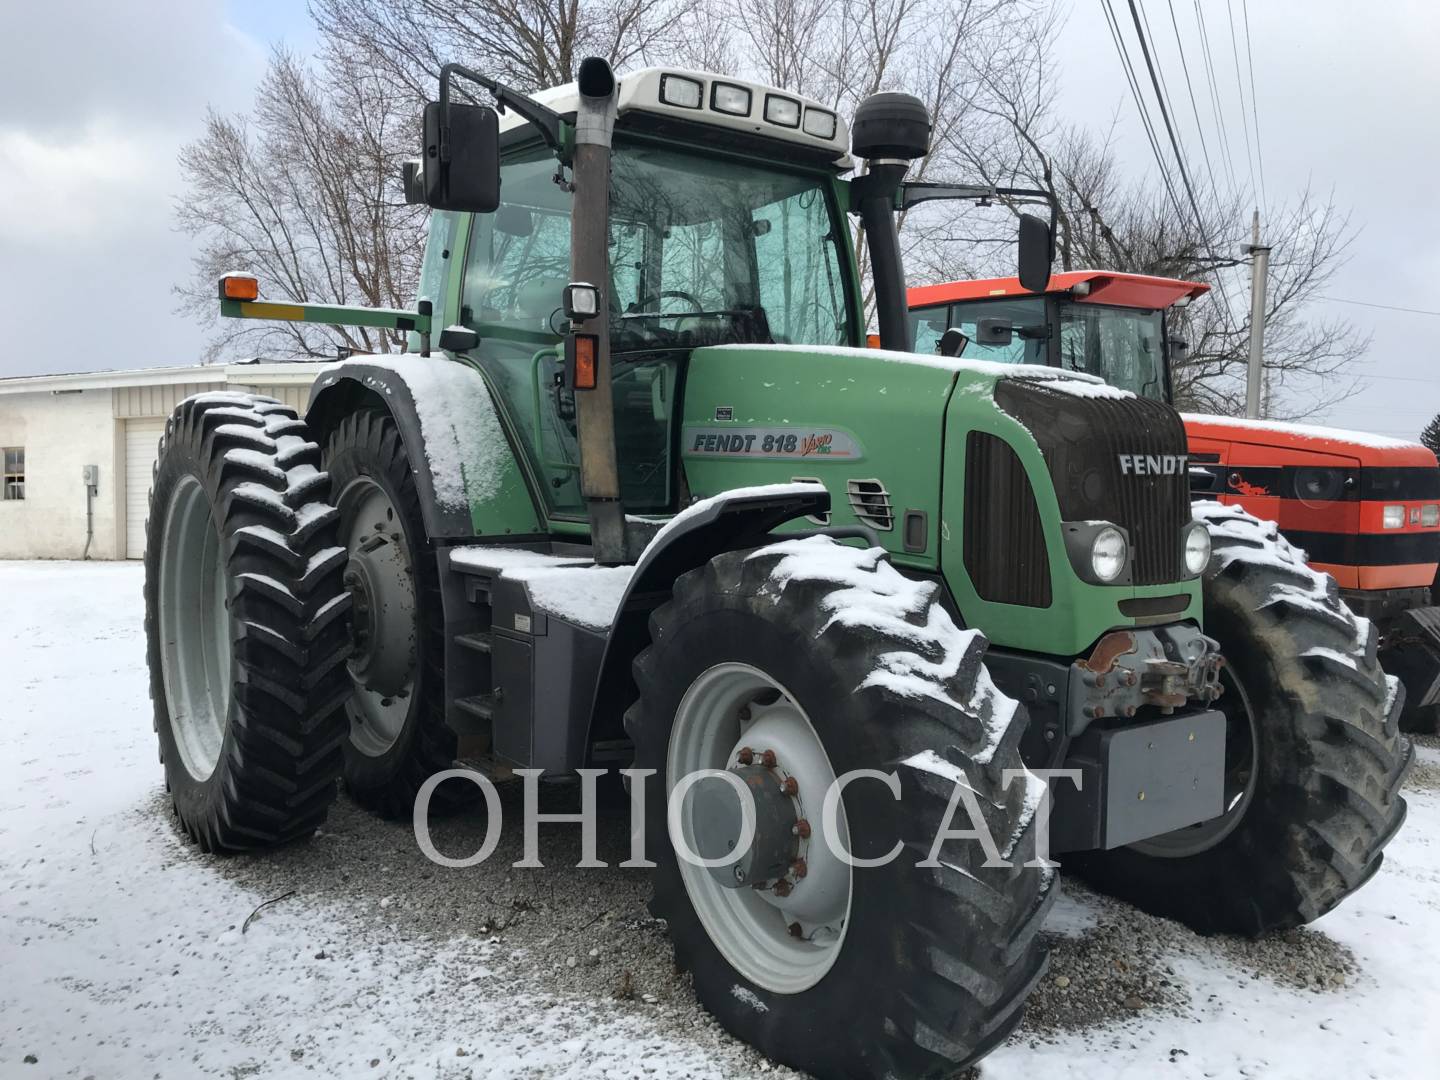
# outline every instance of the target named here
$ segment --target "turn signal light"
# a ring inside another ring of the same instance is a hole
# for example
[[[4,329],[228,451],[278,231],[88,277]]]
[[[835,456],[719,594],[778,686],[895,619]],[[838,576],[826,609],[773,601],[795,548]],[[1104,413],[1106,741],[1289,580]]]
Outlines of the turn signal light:
[[[228,273],[219,278],[219,298],[224,299],[247,301],[255,301],[258,296],[258,281],[254,275],[243,273]]]
[[[572,338],[572,384],[575,390],[591,390],[597,386],[597,366],[598,338],[594,335],[575,334]]]

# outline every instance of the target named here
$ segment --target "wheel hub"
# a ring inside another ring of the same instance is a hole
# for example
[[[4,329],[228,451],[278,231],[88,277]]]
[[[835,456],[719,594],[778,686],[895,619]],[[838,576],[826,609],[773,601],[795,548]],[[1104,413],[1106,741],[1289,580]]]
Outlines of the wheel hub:
[[[362,539],[358,548],[352,551],[343,580],[352,597],[352,641],[354,649],[350,663],[352,673],[363,688],[385,696],[397,695],[413,678],[416,661],[413,572],[401,544],[394,537],[379,531]]]
[[[837,778],[818,732],[797,700],[772,675],[740,662],[723,662],[698,675],[676,709],[666,760],[666,782],[671,790],[681,778],[703,769],[724,772],[740,781],[745,796],[729,781],[713,775],[693,784],[670,821],[678,842],[708,860],[723,859],[739,848],[745,816],[754,808],[754,836],[749,850],[715,868],[680,860],[678,867],[686,892],[711,941],[737,971],[758,985],[777,993],[798,993],[814,985],[831,968],[843,945],[851,900],[851,870],[835,852],[851,850],[844,805],[838,803],[827,821],[825,797]]]
[[[351,745],[372,758],[390,751],[402,734],[412,704],[416,681],[420,677],[418,655],[419,617],[413,561],[401,518],[388,493],[373,477],[362,473],[345,484],[338,495],[343,540],[350,555],[343,579],[352,599],[352,653],[347,667],[355,690],[346,708],[351,718]]]
[[[799,791],[794,777],[782,778],[773,765],[739,764],[727,771],[743,784],[744,796],[733,784],[714,776],[696,784],[694,805],[696,853],[711,861],[726,859],[736,851],[744,837],[745,809],[742,800],[747,797],[754,810],[754,836],[738,859],[707,867],[715,881],[726,888],[773,888],[790,874],[799,862],[800,818],[793,793]]]

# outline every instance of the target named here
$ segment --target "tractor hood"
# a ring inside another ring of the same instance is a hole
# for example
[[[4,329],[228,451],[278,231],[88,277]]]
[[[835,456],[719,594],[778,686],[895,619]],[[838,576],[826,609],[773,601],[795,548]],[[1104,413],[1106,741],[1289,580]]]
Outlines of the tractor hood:
[[[1350,459],[1356,466],[1437,468],[1436,456],[1420,443],[1361,432],[1281,422],[1233,418],[1206,414],[1182,413],[1191,441],[1204,440],[1220,444],[1239,444],[1251,447],[1269,447],[1278,452],[1293,451],[1297,461],[1304,455],[1318,454]]]
[[[876,349],[779,345],[729,345],[699,348],[692,353],[685,381],[680,450],[692,496],[706,496],[739,486],[807,479],[823,482],[833,496],[830,520],[813,524],[866,525],[899,561],[932,568],[937,565],[942,518],[940,513],[947,410],[955,398],[1003,427],[1015,423],[994,401],[996,383],[1013,380],[1062,389],[1082,397],[1131,397],[1090,376],[1041,366],[1009,365]]]

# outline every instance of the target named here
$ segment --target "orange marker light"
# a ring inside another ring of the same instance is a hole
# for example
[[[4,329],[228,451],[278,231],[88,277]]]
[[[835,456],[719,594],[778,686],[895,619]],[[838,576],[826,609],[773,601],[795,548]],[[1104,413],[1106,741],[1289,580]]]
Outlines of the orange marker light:
[[[253,275],[245,274],[228,274],[219,278],[219,298],[224,299],[247,301],[255,301],[258,296],[258,281]]]
[[[880,334],[866,334],[866,345],[868,348],[877,349],[881,347],[880,338]]]
[[[578,390],[595,389],[597,382],[596,366],[597,360],[597,347],[598,339],[592,335],[576,335],[574,341],[574,388]]]

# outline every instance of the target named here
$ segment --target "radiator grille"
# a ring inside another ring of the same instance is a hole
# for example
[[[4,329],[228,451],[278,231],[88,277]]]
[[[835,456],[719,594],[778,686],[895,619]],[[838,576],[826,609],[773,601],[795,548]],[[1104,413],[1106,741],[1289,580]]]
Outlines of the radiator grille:
[[[966,569],[979,596],[986,601],[1047,608],[1051,602],[1051,584],[1047,549],[1034,492],[1020,459],[1006,441],[987,433],[972,431],[967,437],[965,476],[965,509],[963,533],[963,556]]]
[[[893,531],[895,518],[889,493],[880,481],[875,479],[852,479],[847,482],[847,496],[851,507],[859,521],[881,531]]]
[[[1002,379],[996,384],[995,402],[1029,429],[1040,447],[1051,476],[1062,515],[1068,521],[1107,520],[1127,530],[1134,551],[1133,582],[1138,585],[1169,583],[1184,578],[1181,531],[1191,518],[1185,428],[1177,413],[1162,403],[1138,397],[1084,397],[1018,379]],[[1143,472],[1122,472],[1121,457],[1164,464],[1163,470],[1150,463]]]

